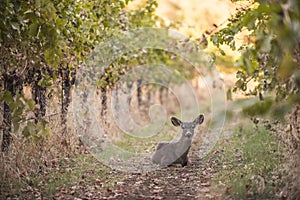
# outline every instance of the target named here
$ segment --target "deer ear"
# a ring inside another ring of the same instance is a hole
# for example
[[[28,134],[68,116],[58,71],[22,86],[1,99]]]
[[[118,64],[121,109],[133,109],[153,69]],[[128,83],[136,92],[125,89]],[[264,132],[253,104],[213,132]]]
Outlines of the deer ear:
[[[180,120],[175,117],[171,117],[171,121],[174,126],[180,126],[182,124],[181,120]]]
[[[202,124],[204,120],[204,115],[202,114],[200,114],[194,121],[193,123],[196,124]]]

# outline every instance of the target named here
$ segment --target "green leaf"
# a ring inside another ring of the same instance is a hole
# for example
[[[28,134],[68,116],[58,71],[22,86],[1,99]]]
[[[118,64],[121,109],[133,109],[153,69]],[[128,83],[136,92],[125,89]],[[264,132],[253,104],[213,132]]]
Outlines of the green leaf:
[[[29,27],[29,32],[28,32],[30,36],[35,37],[37,36],[38,30],[38,24],[35,22],[33,22]]]
[[[7,103],[8,104],[10,104],[13,100],[12,95],[10,91],[5,91],[5,92],[3,96],[3,101]]]
[[[13,101],[12,101],[8,103],[10,110],[13,111],[17,108],[17,104]]]
[[[12,122],[14,129],[14,130],[16,133],[19,129],[20,125],[19,118],[14,118],[13,117]]]
[[[27,102],[28,106],[31,111],[33,111],[35,107],[35,102],[31,99],[30,98]]]

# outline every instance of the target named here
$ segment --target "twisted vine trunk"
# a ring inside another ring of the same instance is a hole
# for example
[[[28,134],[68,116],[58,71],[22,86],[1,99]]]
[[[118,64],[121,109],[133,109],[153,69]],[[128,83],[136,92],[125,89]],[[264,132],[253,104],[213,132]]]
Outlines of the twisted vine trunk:
[[[148,85],[147,88],[147,94],[146,92],[147,100],[147,105],[149,108],[151,104],[152,92],[151,94],[152,90],[151,85]]]
[[[165,95],[164,99],[168,99],[169,95],[169,89],[167,88],[165,88]]]
[[[128,93],[127,100],[128,105],[130,105],[132,99],[131,95],[131,91],[133,87],[133,82],[132,81],[128,81],[126,84]]]
[[[11,111],[8,104],[4,101],[4,104],[3,109],[4,107],[3,116],[3,130],[2,143],[1,148],[2,152],[6,152],[8,151],[11,139],[11,118]],[[12,95],[14,91],[13,83],[11,79],[8,76],[4,76],[4,90],[7,91],[11,92]]]
[[[101,115],[103,118],[104,122],[106,122],[107,106],[107,89],[104,85],[100,90],[101,90]]]
[[[120,105],[119,98],[119,89],[117,85],[114,91],[114,95],[113,93],[115,101],[113,102],[115,103],[114,106],[115,110],[119,110],[120,106],[119,103]]]
[[[62,79],[61,86],[62,87],[61,94],[61,116],[62,134],[64,135],[67,131],[67,117],[68,109],[71,99],[71,87],[74,83],[74,76],[75,72],[70,72],[70,70],[68,66],[66,67],[61,67],[60,70],[60,74]]]
[[[1,151],[4,152],[8,152],[11,141],[12,123],[11,114],[11,110],[8,103],[4,101],[3,110],[3,134],[2,138]],[[19,80],[17,76],[16,75],[4,74],[3,77],[4,87],[4,91],[10,92],[11,96],[14,97],[16,93],[17,88],[21,87],[20,86]]]
[[[163,99],[163,95],[164,87],[160,87],[159,90],[159,101],[162,106],[164,102]]]
[[[38,77],[34,80],[33,90],[32,91],[32,95],[36,105],[39,106],[34,110],[35,118],[35,123],[37,123],[42,118],[46,115],[46,87],[40,86],[38,83],[42,78],[40,70],[38,73]]]
[[[137,95],[138,105],[139,107],[142,106],[142,102],[143,104],[142,99],[142,79],[138,79],[140,80],[137,80]]]

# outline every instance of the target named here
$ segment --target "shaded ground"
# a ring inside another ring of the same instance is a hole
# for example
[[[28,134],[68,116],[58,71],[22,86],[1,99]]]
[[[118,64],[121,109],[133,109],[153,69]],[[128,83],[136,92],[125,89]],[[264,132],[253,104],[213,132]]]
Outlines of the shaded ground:
[[[147,173],[143,175],[136,174],[134,175],[126,175],[124,179],[116,183],[118,185],[114,188],[108,188],[104,191],[100,192],[96,189],[91,187],[83,188],[65,190],[57,194],[56,195],[56,199],[72,199],[75,197],[83,199],[147,199],[199,199],[201,192],[203,187],[207,187],[211,185],[210,175],[203,175],[197,174],[198,168],[205,168],[205,165],[196,165],[192,164],[184,168],[173,167]],[[73,193],[76,195],[69,195]],[[203,190],[205,192],[208,190]]]

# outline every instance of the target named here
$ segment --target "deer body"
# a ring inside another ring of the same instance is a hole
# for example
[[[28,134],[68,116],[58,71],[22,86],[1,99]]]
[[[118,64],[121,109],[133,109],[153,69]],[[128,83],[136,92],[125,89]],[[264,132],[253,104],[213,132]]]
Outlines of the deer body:
[[[171,121],[174,126],[180,126],[182,129],[182,135],[180,139],[178,141],[174,142],[160,142],[157,146],[156,150],[154,153],[152,157],[152,161],[153,163],[158,164],[162,166],[169,166],[175,164],[181,164],[182,166],[186,166],[188,162],[188,155],[191,145],[195,127],[200,124],[204,122],[204,117],[201,113],[193,122],[182,122],[178,119],[174,117],[171,118]]]

